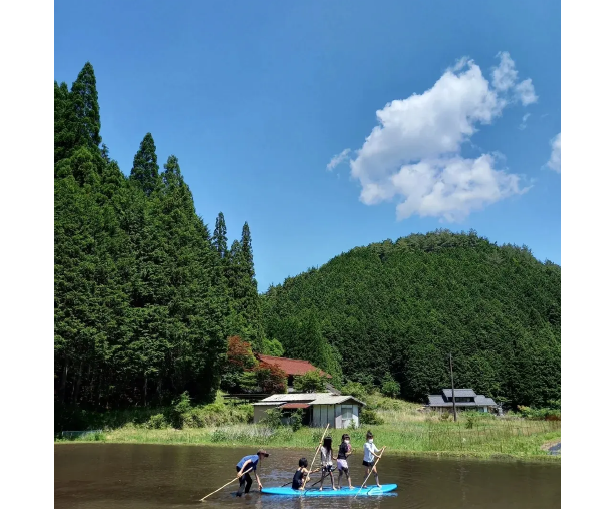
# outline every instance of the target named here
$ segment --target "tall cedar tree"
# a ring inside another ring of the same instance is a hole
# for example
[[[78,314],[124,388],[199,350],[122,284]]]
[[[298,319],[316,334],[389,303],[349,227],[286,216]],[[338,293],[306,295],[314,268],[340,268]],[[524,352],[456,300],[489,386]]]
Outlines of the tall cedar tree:
[[[130,178],[134,181],[138,183],[140,187],[148,197],[157,188],[159,176],[159,167],[157,163],[156,147],[151,133],[147,133],[141,142],[139,149],[135,155],[133,161]]]
[[[54,370],[56,429],[88,426],[82,419],[84,409],[110,409],[168,403],[188,389],[194,401],[209,401],[218,387],[226,349],[231,305],[226,284],[216,279],[220,261],[207,227],[195,212],[191,193],[184,181],[176,157],[170,156],[159,178],[155,147],[151,134],[146,135],[136,155],[131,178],[126,179],[104,145],[100,147],[100,122],[93,68],[87,63],[69,92],[65,83],[54,82],[54,204],[55,212]]]
[[[213,243],[217,252],[221,259],[226,258],[228,249],[227,244],[228,241],[227,236],[227,230],[224,216],[222,212],[220,212],[217,217],[215,222],[215,226],[213,236]]]
[[[93,67],[88,61],[80,72],[71,89],[71,98],[75,111],[75,118],[76,124],[75,129],[77,146],[85,146],[97,150],[101,142],[100,129],[101,127],[96,80]]]

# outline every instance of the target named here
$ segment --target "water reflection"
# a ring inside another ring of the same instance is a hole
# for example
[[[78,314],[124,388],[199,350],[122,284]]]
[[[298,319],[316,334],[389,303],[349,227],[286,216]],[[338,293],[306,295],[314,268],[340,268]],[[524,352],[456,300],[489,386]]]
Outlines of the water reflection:
[[[208,508],[291,509],[403,509],[407,508],[454,509],[463,508],[546,509],[560,507],[560,464],[524,464],[517,462],[497,462],[407,458],[390,455],[379,467],[381,482],[398,484],[398,491],[392,496],[362,497],[281,497],[255,492],[235,498],[236,483],[214,495],[204,503]],[[64,444],[55,446],[55,507],[59,509],[80,508],[111,508],[204,507],[198,499],[218,488],[233,478],[235,465],[239,458],[255,452],[251,449],[185,446],[123,445],[109,444]],[[301,452],[273,449],[271,456],[259,466],[259,474],[265,486],[279,486],[291,480]],[[362,477],[361,457],[350,458],[351,475]]]

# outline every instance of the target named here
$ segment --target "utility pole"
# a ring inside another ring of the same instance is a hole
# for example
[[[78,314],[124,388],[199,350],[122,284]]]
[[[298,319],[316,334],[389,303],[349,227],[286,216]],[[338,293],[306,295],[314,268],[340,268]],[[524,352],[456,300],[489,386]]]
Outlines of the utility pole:
[[[453,375],[452,354],[453,353],[449,353],[449,363],[451,382],[452,397],[453,409],[453,414],[454,422],[458,421],[457,420],[456,406],[455,399],[454,388]]]

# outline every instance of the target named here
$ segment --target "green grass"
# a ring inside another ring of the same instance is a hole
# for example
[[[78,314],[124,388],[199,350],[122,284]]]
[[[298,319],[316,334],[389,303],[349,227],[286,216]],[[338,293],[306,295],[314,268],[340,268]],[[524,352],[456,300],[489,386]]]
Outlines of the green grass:
[[[423,412],[420,405],[374,395],[366,396],[366,402],[385,423],[381,425],[364,425],[357,429],[331,430],[334,443],[338,443],[343,432],[349,433],[354,448],[361,448],[368,428],[374,433],[377,447],[387,446],[387,454],[398,454],[428,456],[458,456],[484,458],[515,458],[519,459],[560,461],[560,456],[551,456],[540,447],[547,442],[561,438],[561,422],[527,420],[516,416],[501,418],[473,413],[461,413],[457,423],[436,414]],[[247,446],[260,446],[284,448],[312,449],[320,439],[323,429],[303,428],[294,433],[289,427],[275,428],[247,423],[251,418],[252,407],[225,405],[220,395],[214,404],[193,408],[184,414],[183,429],[172,429],[161,413],[153,414],[147,419],[135,419],[114,428],[108,427],[100,434],[77,438],[71,442],[94,442],[208,445]],[[57,443],[69,441],[56,439]]]

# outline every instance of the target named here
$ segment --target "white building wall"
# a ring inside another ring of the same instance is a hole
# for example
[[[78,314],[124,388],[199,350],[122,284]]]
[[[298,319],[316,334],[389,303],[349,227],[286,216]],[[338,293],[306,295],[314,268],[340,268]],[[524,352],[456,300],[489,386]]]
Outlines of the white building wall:
[[[341,405],[335,405],[335,429],[341,429],[342,427],[342,422]]]
[[[312,405],[313,411],[313,419],[312,426],[317,427],[326,427],[328,423],[331,428],[335,428],[335,405]]]
[[[355,427],[359,427],[359,406],[355,404],[354,406],[353,404],[353,419]]]
[[[276,408],[276,407],[280,404],[276,403],[275,404],[264,406],[266,405],[262,405],[254,406],[254,421],[252,421],[256,424],[257,423],[266,417],[266,411]]]

